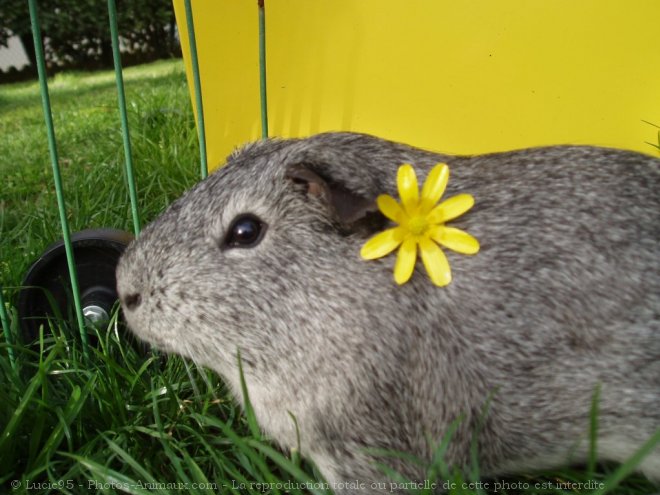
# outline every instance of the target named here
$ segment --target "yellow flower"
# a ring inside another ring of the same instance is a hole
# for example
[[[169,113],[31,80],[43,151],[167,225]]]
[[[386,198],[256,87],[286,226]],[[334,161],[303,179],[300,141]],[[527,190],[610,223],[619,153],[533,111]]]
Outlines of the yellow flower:
[[[437,244],[463,254],[476,254],[479,249],[479,243],[473,236],[459,229],[445,226],[445,223],[458,217],[468,211],[474,205],[474,198],[469,194],[458,194],[436,205],[444,192],[449,178],[449,168],[445,163],[439,163],[432,169],[423,185],[420,198],[416,174],[412,166],[408,164],[401,165],[398,171],[397,182],[401,205],[390,195],[380,195],[377,199],[378,206],[383,215],[399,225],[376,235],[364,244],[361,250],[361,258],[369,260],[380,258],[399,248],[394,270],[394,278],[397,284],[403,284],[409,280],[412,275],[416,263],[418,246],[421,254],[422,261],[431,280],[436,286],[445,286],[451,282],[451,270],[446,256]]]

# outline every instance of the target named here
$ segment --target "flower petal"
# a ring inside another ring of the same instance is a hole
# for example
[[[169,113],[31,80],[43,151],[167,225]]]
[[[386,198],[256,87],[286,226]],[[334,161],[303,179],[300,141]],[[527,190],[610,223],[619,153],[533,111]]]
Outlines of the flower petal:
[[[430,278],[433,284],[437,286],[447,286],[451,281],[451,271],[449,263],[446,256],[437,244],[427,237],[423,237],[419,242],[420,250],[423,263]]]
[[[419,192],[416,174],[414,168],[409,164],[404,164],[399,167],[397,177],[397,183],[399,195],[405,211],[410,215],[414,213],[417,208],[419,201]]]
[[[392,197],[388,195],[378,195],[377,204],[382,214],[389,219],[397,223],[402,223],[403,217],[405,213],[403,209],[399,203]]]
[[[467,232],[459,229],[442,225],[438,225],[430,229],[429,234],[431,239],[444,246],[454,251],[464,254],[470,255],[475,254],[479,251],[480,247],[478,240]]]
[[[406,232],[402,227],[396,227],[384,231],[374,236],[365,243],[361,249],[360,254],[363,259],[370,260],[379,258],[385,256],[395,250],[402,242]]]
[[[474,199],[472,195],[468,194],[459,194],[446,200],[431,210],[427,217],[427,221],[432,224],[443,223],[459,217],[470,209],[474,204]]]
[[[401,285],[407,282],[412,275],[415,265],[417,253],[417,242],[414,237],[410,237],[403,241],[403,242],[399,249],[396,262],[394,269],[394,278],[397,284]]]
[[[445,190],[449,177],[449,167],[443,163],[438,163],[430,172],[425,181],[422,189],[421,198],[422,207],[423,209],[422,214],[428,213],[440,199]]]

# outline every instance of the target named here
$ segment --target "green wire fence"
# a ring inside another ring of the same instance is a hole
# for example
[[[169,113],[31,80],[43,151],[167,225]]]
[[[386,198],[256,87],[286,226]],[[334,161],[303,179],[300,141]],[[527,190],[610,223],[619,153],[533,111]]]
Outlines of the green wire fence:
[[[201,81],[199,71],[196,42],[191,0],[185,0],[185,11],[191,61],[193,69],[193,79],[195,99],[197,115],[197,125],[200,148],[201,175],[202,179],[207,178],[208,170],[206,154],[205,132],[203,111],[201,87]]]
[[[113,57],[118,96],[118,101],[122,130],[122,136],[125,155],[125,162],[126,176],[128,180],[129,193],[135,234],[137,236],[140,231],[140,222],[137,204],[137,192],[133,169],[130,136],[129,132],[125,98],[119,41],[115,0],[108,0],[108,7]]]
[[[260,85],[260,101],[261,115],[262,137],[267,139],[268,135],[267,97],[266,84],[266,56],[265,33],[265,9],[264,0],[258,0],[259,24],[259,63]]]
[[[47,135],[47,140],[55,187],[59,214],[75,310],[76,320],[82,343],[84,356],[89,357],[89,345],[77,277],[75,259],[67,216],[67,212],[60,170],[55,131],[53,123],[37,4],[37,0],[27,0],[35,48],[38,76]],[[132,218],[135,235],[139,234],[141,226],[137,202],[137,190],[135,181],[121,62],[116,4],[115,0],[107,0],[108,15],[118,99],[124,154],[124,163],[130,197]],[[193,78],[193,90],[197,113],[197,125],[200,153],[200,175],[203,180],[208,175],[202,94],[191,0],[184,0]],[[259,69],[262,137],[268,137],[266,82],[265,15],[264,0],[257,0],[259,27]],[[13,335],[10,319],[0,286],[0,320],[7,345],[7,351],[11,366],[16,367],[15,347],[18,339]]]
[[[48,89],[44,55],[37,9],[35,0],[28,0],[31,23],[35,49],[37,67],[44,115],[47,132],[49,151],[51,162],[63,237],[65,245],[66,255],[75,307],[77,321],[83,346],[84,353],[86,358],[88,351],[88,342],[80,298],[80,293],[78,285],[78,280],[66,212],[66,208],[62,186],[57,148]]]

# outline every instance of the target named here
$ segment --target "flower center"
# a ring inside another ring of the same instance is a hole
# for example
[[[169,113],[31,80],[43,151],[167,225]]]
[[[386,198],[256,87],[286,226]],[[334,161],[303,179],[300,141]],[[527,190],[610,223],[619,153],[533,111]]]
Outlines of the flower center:
[[[416,235],[420,235],[424,233],[428,226],[428,222],[424,216],[415,216],[409,219],[408,228],[412,234]]]

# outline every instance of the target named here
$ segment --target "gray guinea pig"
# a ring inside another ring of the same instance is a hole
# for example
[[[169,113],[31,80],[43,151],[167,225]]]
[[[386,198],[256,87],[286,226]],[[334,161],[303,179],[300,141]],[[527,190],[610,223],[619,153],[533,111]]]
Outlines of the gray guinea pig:
[[[625,461],[660,427],[660,160],[633,152],[592,147],[556,146],[477,156],[447,156],[361,134],[328,132],[305,139],[265,140],[246,146],[228,158],[226,165],[190,190],[147,227],[123,255],[117,268],[118,290],[127,322],[139,337],[165,351],[178,353],[218,372],[242,400],[237,359],[239,349],[251,403],[263,431],[286,449],[297,446],[295,416],[299,428],[302,454],[312,460],[332,486],[355,479],[365,491],[375,490],[388,479],[379,463],[386,464],[409,479],[422,481],[425,470],[401,456],[383,455],[382,448],[430,461],[443,437],[455,426],[444,460],[451,466],[468,466],[474,437],[482,476],[502,475],[584,461],[589,449],[590,410],[595,391],[600,386],[597,448],[601,460]],[[397,197],[397,168],[404,163],[414,164],[420,183],[437,162],[446,162],[452,172],[444,199],[461,192],[474,195],[475,206],[450,224],[477,237],[482,250],[472,257],[447,251],[454,281],[442,289],[432,284],[419,260],[410,282],[400,286],[393,281],[394,254],[371,262],[360,258],[361,247],[372,235],[393,225],[373,205],[382,192]],[[660,475],[660,447],[642,462],[641,470],[653,478]]]

